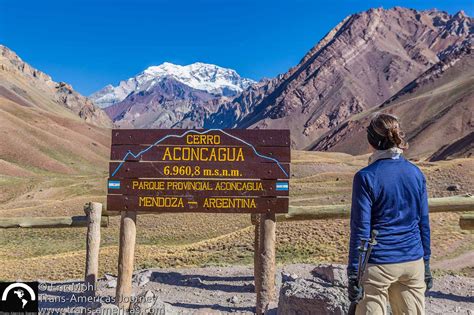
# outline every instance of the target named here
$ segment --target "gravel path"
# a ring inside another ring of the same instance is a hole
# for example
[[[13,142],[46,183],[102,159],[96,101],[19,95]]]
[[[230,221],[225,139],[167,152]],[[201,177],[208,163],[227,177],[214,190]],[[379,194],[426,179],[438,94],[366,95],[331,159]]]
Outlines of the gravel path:
[[[167,311],[162,314],[225,314],[229,313],[252,314],[254,310],[255,300],[253,281],[253,271],[251,267],[234,266],[236,267],[218,267],[175,269],[170,268],[143,270],[136,273],[133,280],[133,288],[135,295],[135,300],[142,302],[149,298],[156,300],[153,308],[161,307]],[[63,312],[68,310],[75,311],[82,310],[86,307],[96,307],[102,305],[101,310],[108,309],[114,309],[112,298],[115,293],[116,278],[108,274],[105,278],[101,279],[98,286],[98,296],[95,303],[86,303],[84,299],[83,288],[79,287],[84,283],[78,281],[56,282],[42,282],[42,286],[48,286],[46,290],[40,290],[40,306],[45,314],[47,308],[61,308]],[[434,287],[427,299],[427,314],[474,314],[474,278],[447,275],[440,278],[435,279]],[[310,278],[314,266],[305,264],[285,265],[278,269],[277,286],[281,287],[281,271],[292,277]],[[271,313],[276,313],[277,304],[275,304]],[[140,303],[141,308],[146,304]]]
[[[443,260],[433,263],[432,268],[446,270],[456,271],[473,266],[474,258],[474,251],[470,251],[468,252],[463,254],[457,257]]]

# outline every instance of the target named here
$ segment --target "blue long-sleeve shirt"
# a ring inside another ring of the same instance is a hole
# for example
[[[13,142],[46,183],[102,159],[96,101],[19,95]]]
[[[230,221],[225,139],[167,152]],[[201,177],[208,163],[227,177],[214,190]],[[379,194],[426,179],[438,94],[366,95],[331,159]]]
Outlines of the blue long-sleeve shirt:
[[[362,238],[369,238],[371,230],[376,229],[379,233],[376,239],[378,243],[373,248],[369,263],[376,264],[383,264],[398,263],[418,260],[422,257],[428,261],[430,257],[430,235],[428,203],[425,177],[419,168],[402,157],[395,159],[384,159],[378,160],[356,173],[353,184],[351,216],[351,227],[348,270],[358,270],[358,247]]]

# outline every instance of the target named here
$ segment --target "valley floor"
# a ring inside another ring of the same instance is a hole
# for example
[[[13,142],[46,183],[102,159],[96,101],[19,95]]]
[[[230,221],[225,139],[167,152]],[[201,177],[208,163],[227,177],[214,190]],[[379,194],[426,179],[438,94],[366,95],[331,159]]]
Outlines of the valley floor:
[[[253,261],[253,229],[249,215],[225,214],[161,214],[161,215],[138,215],[137,227],[136,269],[155,268],[182,268],[212,266],[251,265]],[[0,229],[0,280],[29,279],[61,280],[82,278],[85,258],[85,228],[35,229]],[[0,217],[83,215],[83,203],[90,201],[105,202],[106,177],[96,173],[89,175],[64,175],[38,174],[33,177],[14,177],[0,175]],[[367,163],[367,156],[352,156],[348,154],[292,151],[292,177],[290,181],[291,205],[316,205],[350,203],[352,175]],[[277,223],[277,264],[332,262],[343,264],[346,260],[349,230],[348,219],[287,222]],[[448,272],[474,276],[474,233],[459,229],[459,213],[436,213],[431,216],[432,234],[433,265],[438,276]],[[474,158],[430,163],[424,162],[418,163],[426,175],[429,187],[430,197],[438,197],[474,193]],[[118,251],[119,217],[111,216],[109,226],[102,231],[99,274],[116,273]],[[455,191],[447,190],[454,185]]]

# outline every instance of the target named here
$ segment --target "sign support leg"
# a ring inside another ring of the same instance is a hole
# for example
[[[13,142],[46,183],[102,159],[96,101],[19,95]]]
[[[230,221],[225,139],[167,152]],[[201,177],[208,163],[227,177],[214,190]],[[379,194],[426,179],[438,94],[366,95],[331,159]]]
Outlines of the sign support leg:
[[[137,211],[122,211],[121,214],[120,241],[119,250],[118,275],[116,293],[116,302],[120,310],[128,310],[130,306],[132,287],[132,278],[134,267],[134,256],[136,237],[136,219]]]
[[[85,281],[87,288],[87,294],[95,297],[96,284],[98,276],[99,255],[101,234],[100,233],[102,207],[102,203],[92,202],[84,205],[84,210],[87,216],[86,260],[85,277]]]
[[[260,216],[260,259],[261,289],[257,293],[257,297],[256,314],[264,314],[269,310],[270,303],[274,301],[276,297],[275,276],[275,251],[276,229],[276,217],[274,213],[265,213]]]
[[[254,226],[254,275],[255,293],[257,293],[261,291],[261,274],[260,251],[260,215],[258,214],[252,214],[251,217],[252,223]]]

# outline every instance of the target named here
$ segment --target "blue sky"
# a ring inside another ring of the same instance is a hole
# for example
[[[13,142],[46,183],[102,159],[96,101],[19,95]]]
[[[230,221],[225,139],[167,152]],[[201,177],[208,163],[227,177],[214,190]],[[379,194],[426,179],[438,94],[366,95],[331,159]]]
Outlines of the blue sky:
[[[159,0],[101,0],[55,0],[11,1],[0,0],[0,42],[18,53],[20,57],[35,67],[51,75],[54,80],[70,82],[76,90],[87,95],[110,83],[115,84],[140,72],[150,65],[158,65],[165,61],[182,64],[201,61],[235,69],[243,76],[257,80],[263,77],[273,77],[295,65],[328,31],[347,15],[374,7],[390,8],[397,5],[418,9],[436,8],[453,13],[462,9],[470,16],[474,16],[474,0],[393,1],[351,0],[317,1],[290,0],[284,1],[234,0],[205,0],[201,1]]]

